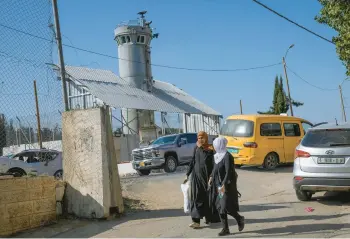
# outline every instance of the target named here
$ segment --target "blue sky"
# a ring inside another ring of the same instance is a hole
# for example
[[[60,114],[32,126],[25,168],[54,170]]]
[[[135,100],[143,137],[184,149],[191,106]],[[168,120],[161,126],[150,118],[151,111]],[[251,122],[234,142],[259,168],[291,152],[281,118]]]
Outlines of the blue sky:
[[[222,1],[194,0],[163,1],[159,0],[99,1],[73,0],[75,1],[59,1],[59,6],[62,35],[65,43],[107,54],[117,56],[117,46],[113,39],[113,30],[120,21],[137,19],[137,11],[148,10],[147,20],[153,20],[152,26],[161,34],[152,43],[152,63],[194,68],[226,68],[231,69],[252,67],[272,64],[280,62],[290,44],[296,45],[288,54],[287,62],[288,66],[309,82],[323,88],[336,88],[345,78],[345,68],[337,57],[335,46],[310,34],[282,19],[249,0]],[[239,100],[242,99],[244,113],[255,113],[259,110],[266,110],[271,105],[275,75],[283,74],[282,64],[271,68],[240,72],[201,72],[185,71],[153,67],[153,75],[156,79],[173,83],[198,99],[214,108],[225,116],[239,112]],[[289,76],[292,98],[304,102],[304,106],[294,109],[296,115],[314,122],[341,120],[340,96],[338,91],[322,91],[308,85],[289,72]],[[274,1],[260,0],[265,4],[308,28],[330,39],[336,33],[329,28],[316,22],[314,18],[321,8],[317,0]],[[64,51],[66,64],[75,65],[85,65],[90,67],[108,69],[118,73],[118,61],[65,48]],[[350,83],[344,83],[345,98],[350,90]]]

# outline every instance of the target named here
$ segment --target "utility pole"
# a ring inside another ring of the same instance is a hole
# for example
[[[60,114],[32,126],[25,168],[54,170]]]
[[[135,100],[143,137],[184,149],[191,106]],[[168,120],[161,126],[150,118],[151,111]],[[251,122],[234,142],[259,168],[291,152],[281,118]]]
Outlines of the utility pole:
[[[283,57],[282,60],[284,68],[284,70],[286,81],[288,93],[289,103],[290,110],[291,112],[291,116],[294,116],[293,111],[292,100],[290,92],[289,82],[288,79],[286,67],[285,57]]]
[[[347,121],[346,116],[344,104],[343,94],[342,93],[342,89],[341,85],[339,85],[339,89],[341,101],[341,103],[343,118],[344,122],[345,122]]]
[[[38,130],[38,141],[40,149],[42,149],[42,144],[41,133],[41,129],[40,116],[39,107],[37,91],[36,81],[34,79],[34,91],[36,107],[37,124]]]
[[[65,74],[65,67],[63,54],[62,41],[60,29],[59,17],[58,13],[57,0],[52,0],[54,16],[55,26],[55,32],[58,49],[59,62],[60,66],[60,72],[62,84],[63,96],[65,111],[68,111],[69,109],[68,99],[67,92],[67,88]]]
[[[243,115],[242,106],[242,100],[240,100],[240,111],[241,115]]]

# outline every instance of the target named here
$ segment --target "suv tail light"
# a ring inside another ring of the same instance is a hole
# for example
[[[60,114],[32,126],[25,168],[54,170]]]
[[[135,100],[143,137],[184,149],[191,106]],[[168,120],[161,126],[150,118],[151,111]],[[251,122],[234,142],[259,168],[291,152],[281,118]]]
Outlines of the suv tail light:
[[[245,146],[243,147],[252,148],[257,148],[258,147],[257,143],[253,142],[247,142],[243,144]]]
[[[295,158],[301,157],[306,158],[310,157],[310,154],[307,152],[300,150],[296,150],[295,153]]]

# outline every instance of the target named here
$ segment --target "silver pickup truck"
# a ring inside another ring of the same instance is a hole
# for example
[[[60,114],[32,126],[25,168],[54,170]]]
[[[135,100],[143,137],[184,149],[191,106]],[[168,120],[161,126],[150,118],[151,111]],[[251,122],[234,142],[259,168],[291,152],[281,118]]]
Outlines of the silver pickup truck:
[[[158,138],[149,145],[145,147],[141,148],[134,149],[132,152],[132,164],[134,169],[141,175],[149,175],[152,169],[164,169],[165,172],[175,172],[177,167],[183,165],[188,165],[191,161],[193,154],[194,149],[196,145],[197,139],[197,134],[193,133],[186,133],[182,134],[170,135]]]

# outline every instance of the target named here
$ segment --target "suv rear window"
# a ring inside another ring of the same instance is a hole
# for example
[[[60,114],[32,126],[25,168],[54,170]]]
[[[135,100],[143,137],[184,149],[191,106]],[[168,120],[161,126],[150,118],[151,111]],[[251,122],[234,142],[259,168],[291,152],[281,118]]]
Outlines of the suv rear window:
[[[223,126],[222,126],[220,134],[224,136],[239,137],[252,137],[254,133],[254,121],[244,120],[230,119],[225,121]]]
[[[309,130],[303,139],[301,143],[303,146],[310,147],[321,147],[319,148],[325,147],[350,146],[350,129],[335,129],[333,130]]]

